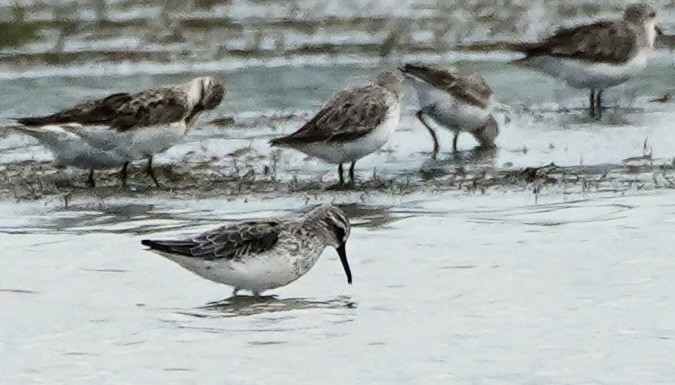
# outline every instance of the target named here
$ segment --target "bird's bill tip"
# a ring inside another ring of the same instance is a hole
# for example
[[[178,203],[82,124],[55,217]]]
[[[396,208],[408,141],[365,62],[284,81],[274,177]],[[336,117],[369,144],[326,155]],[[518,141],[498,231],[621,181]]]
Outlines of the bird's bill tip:
[[[337,248],[337,251],[344,270],[347,277],[348,284],[352,285],[352,276],[346,253],[346,242],[342,242]]]

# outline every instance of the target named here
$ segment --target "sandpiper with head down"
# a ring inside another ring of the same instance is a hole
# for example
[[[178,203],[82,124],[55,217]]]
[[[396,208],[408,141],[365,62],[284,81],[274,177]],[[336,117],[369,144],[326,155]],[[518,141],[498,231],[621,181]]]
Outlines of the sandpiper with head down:
[[[379,74],[375,82],[345,90],[337,94],[308,122],[295,133],[270,141],[271,145],[290,147],[333,164],[338,164],[338,175],[340,185],[344,184],[343,163],[352,163],[349,170],[350,180],[354,184],[354,169],[356,161],[382,147],[387,141],[399,123],[401,115],[402,77],[397,71],[386,71]]]
[[[435,122],[453,131],[453,151],[457,151],[457,142],[460,131],[471,133],[478,142],[481,147],[487,148],[494,147],[494,142],[499,132],[498,124],[492,114],[494,101],[493,92],[483,77],[476,73],[459,69],[453,66],[443,68],[427,65],[407,64],[400,69],[405,75],[413,80],[417,91],[420,108],[416,115],[419,120],[427,129],[431,135],[434,142],[432,159],[436,159],[439,148],[439,144],[435,132],[425,119],[425,116],[431,117]]]
[[[200,276],[209,280],[234,287],[234,296],[240,290],[251,290],[256,296],[264,291],[288,285],[308,272],[313,266],[327,246],[336,248],[349,284],[353,281],[346,253],[346,242],[350,234],[350,223],[344,212],[338,207],[331,205],[321,205],[298,218],[277,218],[242,222],[221,227],[187,239],[175,240],[143,240],[142,244]]]
[[[113,153],[112,157],[120,157],[125,159],[122,170],[122,181],[126,182],[126,167],[128,162],[148,157],[148,173],[156,184],[159,185],[152,169],[152,158],[154,154],[162,152],[183,139],[201,112],[215,108],[223,101],[224,88],[216,78],[208,76],[197,78],[183,84],[147,90],[136,93],[117,93],[101,99],[90,100],[51,115],[15,119],[21,124],[28,127],[34,127],[33,131],[38,130],[45,126],[59,126],[77,137],[99,151]],[[86,158],[76,163],[66,164],[77,167],[95,169],[95,161],[88,167]],[[111,130],[99,130],[94,126],[105,126]],[[41,135],[32,135],[39,140]],[[48,146],[53,152],[55,146]]]
[[[541,42],[529,44],[521,44],[514,48],[525,53],[526,57],[518,62],[555,77],[561,78],[574,88],[590,89],[590,114],[592,118],[600,119],[602,114],[602,91],[626,81],[644,68],[653,50],[658,29],[655,24],[656,12],[652,6],[645,4],[631,4],[625,8],[623,18],[619,20],[606,20],[570,28],[563,28]]]

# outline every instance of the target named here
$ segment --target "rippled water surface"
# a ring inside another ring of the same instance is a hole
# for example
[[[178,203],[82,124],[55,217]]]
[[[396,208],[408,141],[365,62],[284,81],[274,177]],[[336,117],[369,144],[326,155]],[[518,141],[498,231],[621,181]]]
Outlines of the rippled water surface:
[[[597,195],[590,199],[551,198],[534,206],[531,197],[455,195],[417,196],[384,205],[346,205],[355,225],[347,248],[354,275],[354,285],[348,286],[334,251],[328,249],[312,271],[296,282],[258,301],[246,296],[230,298],[230,288],[205,281],[157,255],[141,249],[139,241],[148,234],[165,237],[184,235],[211,227],[224,218],[239,219],[270,215],[291,215],[304,203],[298,200],[248,201],[155,202],[147,204],[112,203],[100,208],[46,209],[38,204],[2,205],[0,292],[4,310],[0,315],[3,383],[219,383],[438,383],[445,382],[499,384],[546,383],[668,384],[675,379],[670,352],[675,348],[675,314],[673,310],[675,230],[675,191],[617,197]]]
[[[0,202],[0,379],[1,384],[268,384],[391,384],[675,384],[672,353],[675,349],[675,192],[665,173],[660,183],[645,190],[641,184],[617,191],[546,189],[536,196],[528,184],[511,191],[415,191],[398,195],[381,192],[309,192],[230,195],[207,199],[136,194],[101,198],[94,193],[76,198],[66,209],[60,199]],[[521,169],[554,163],[560,166],[622,166],[630,157],[645,157],[653,164],[671,167],[675,153],[673,100],[653,101],[673,91],[673,53],[662,52],[641,77],[604,93],[609,109],[602,123],[589,122],[582,109],[588,96],[551,79],[496,59],[462,62],[486,75],[502,104],[496,115],[502,126],[498,150],[485,161],[498,169]],[[327,250],[315,267],[298,281],[259,300],[244,296],[230,298],[231,288],[206,281],[140,246],[144,237],[177,237],[209,229],[224,221],[297,214],[314,204],[333,201],[343,204],[355,224],[347,247],[355,283],[348,286],[334,250]],[[269,138],[294,130],[332,93],[396,63],[363,63],[332,66],[256,67],[216,73],[227,82],[227,95],[224,104],[204,120],[229,116],[238,123],[232,127],[207,126],[156,159],[159,165],[207,158],[215,167],[232,168],[225,155],[248,147],[260,153],[259,167],[270,160]],[[13,116],[46,113],[73,102],[119,90],[132,90],[185,80],[200,71],[168,75],[22,76],[3,81],[1,124]],[[393,180],[411,176],[420,179],[419,170],[429,165],[430,137],[414,118],[415,97],[407,87],[406,110],[400,128],[383,150],[358,162],[358,179],[369,179],[374,173]],[[278,167],[279,180],[323,178],[325,185],[335,180],[335,167],[290,151],[281,152]],[[20,161],[49,161],[51,155],[29,138],[5,133],[0,141],[1,167]],[[451,135],[441,130],[442,164],[460,167],[450,151]],[[465,156],[475,143],[462,135],[460,161]],[[432,61],[449,62],[458,58],[430,57]]]

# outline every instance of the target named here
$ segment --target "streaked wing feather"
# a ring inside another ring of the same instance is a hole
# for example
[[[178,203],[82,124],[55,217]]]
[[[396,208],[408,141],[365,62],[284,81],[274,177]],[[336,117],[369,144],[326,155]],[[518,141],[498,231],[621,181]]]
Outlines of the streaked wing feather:
[[[103,125],[123,131],[133,128],[180,121],[188,116],[187,95],[180,90],[169,88],[160,88],[162,89],[148,90],[134,94],[124,93],[113,94],[104,98],[80,103],[75,106],[47,116],[20,118],[17,122],[30,126],[40,126],[48,124],[55,124],[78,123],[84,125]]]
[[[599,62],[608,62],[618,64],[628,61],[636,53],[638,36],[636,32],[623,22],[602,21],[591,24],[570,28],[562,29],[541,43],[530,45],[525,48],[525,52],[530,56],[548,55],[552,56]]]
[[[387,100],[392,97],[384,88],[370,84],[365,86],[345,91],[339,93],[317,113],[314,117],[295,133],[283,139],[286,143],[301,142],[338,142],[354,140],[368,134],[375,127],[382,123],[391,107]]]
[[[166,124],[179,121],[187,117],[189,113],[187,102],[187,95],[182,91],[170,88],[161,88],[163,89],[149,90],[135,94],[131,100],[119,106],[110,122],[110,127],[123,131],[137,127],[144,127],[159,124]]]
[[[256,222],[247,222],[224,226],[199,235],[189,240],[173,241],[149,241],[147,245],[154,249],[206,260],[225,259],[238,259],[246,255],[261,253],[270,249],[277,243],[280,230],[281,221],[270,221]]]
[[[456,68],[442,69],[418,65],[405,65],[405,71],[418,78],[439,89],[443,90],[464,101],[469,104],[485,108],[493,92],[492,90],[483,77],[478,74],[462,72]]]
[[[90,124],[94,125],[107,123],[112,115],[122,106],[132,100],[133,96],[127,93],[117,93],[100,99],[83,102],[72,107],[50,115],[21,118],[17,119],[17,122],[29,126],[41,126],[49,124],[64,124],[69,123]]]

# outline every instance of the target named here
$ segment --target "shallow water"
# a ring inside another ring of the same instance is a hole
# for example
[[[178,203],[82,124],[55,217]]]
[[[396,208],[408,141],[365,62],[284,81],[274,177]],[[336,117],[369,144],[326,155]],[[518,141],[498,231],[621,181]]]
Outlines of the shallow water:
[[[521,384],[525,383],[668,384],[675,380],[669,352],[675,348],[675,313],[672,306],[675,236],[674,190],[619,196],[596,194],[589,198],[548,197],[535,206],[531,198],[516,194],[474,196],[451,194],[410,196],[397,202],[345,207],[356,223],[347,247],[355,282],[348,287],[334,250],[327,250],[312,271],[293,284],[267,293],[274,296],[255,301],[248,297],[229,298],[231,288],[206,281],[139,246],[142,238],[186,235],[208,228],[225,219],[292,214],[305,203],[298,199],[232,201],[159,201],[146,205],[112,202],[102,208],[46,209],[38,204],[3,205],[1,241],[6,251],[0,259],[0,297],[6,310],[0,313],[3,383],[201,383],[296,383],[422,383]]]
[[[66,208],[58,198],[19,203],[6,198],[0,204],[0,302],[0,369],[2,384],[181,383],[311,383],[614,384],[673,384],[675,375],[669,352],[674,350],[675,194],[671,182],[642,189],[641,185],[609,192],[552,188],[534,195],[529,184],[513,190],[488,189],[484,194],[419,188],[399,195],[380,191],[335,192],[309,191],[228,194],[217,199],[188,199],[184,196],[136,192],[103,197],[86,190]],[[439,129],[443,153],[441,162],[429,162],[430,138],[414,117],[415,96],[407,87],[405,115],[399,130],[383,150],[358,162],[358,179],[365,180],[375,174],[387,179],[418,178],[426,186],[434,184],[419,173],[420,169],[440,167],[441,173],[483,162],[498,170],[516,170],[550,164],[586,167],[602,174],[623,166],[626,158],[648,156],[649,164],[672,165],[675,145],[673,102],[649,102],[673,90],[673,54],[663,52],[640,77],[605,93],[610,110],[601,124],[585,119],[586,95],[547,77],[507,64],[503,59],[462,62],[486,75],[504,107],[496,113],[502,126],[497,153],[479,161],[468,156],[473,139],[460,136],[461,157],[449,155],[451,135]],[[257,302],[247,297],[228,298],[232,289],[199,278],[139,246],[145,237],[177,237],[208,229],[224,221],[297,214],[311,204],[333,201],[343,204],[356,224],[347,247],[355,283],[348,286],[335,252],[330,249],[305,277]],[[232,170],[235,151],[249,148],[256,154],[246,161],[257,172],[273,163],[267,140],[297,128],[333,91],[364,80],[393,63],[354,63],[331,66],[257,67],[215,72],[226,81],[228,93],[222,107],[204,118],[233,117],[234,127],[207,126],[156,159],[158,165],[204,161],[217,170]],[[99,73],[83,77],[52,76],[22,77],[3,81],[2,118],[48,112],[84,98],[108,93],[110,89],[138,89],[185,80],[200,71],[161,75],[141,72],[128,75]],[[289,150],[279,153],[276,177],[284,181],[321,179],[324,186],[336,180],[334,167]],[[30,140],[11,133],[0,140],[0,165],[29,160],[49,161],[50,154]],[[620,177],[629,181],[638,176],[619,169]],[[658,174],[650,169],[640,175],[650,180]],[[446,62],[456,58],[438,56],[428,60]]]

